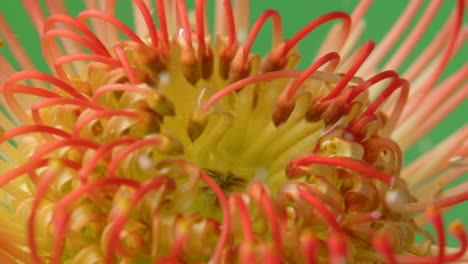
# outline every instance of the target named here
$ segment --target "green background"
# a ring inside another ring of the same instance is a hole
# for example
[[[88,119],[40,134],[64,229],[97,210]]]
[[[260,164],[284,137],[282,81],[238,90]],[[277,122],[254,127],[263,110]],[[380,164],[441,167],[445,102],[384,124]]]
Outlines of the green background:
[[[252,19],[256,18],[266,9],[277,9],[282,16],[284,25],[284,38],[290,37],[309,22],[318,16],[330,11],[339,10],[351,12],[358,1],[354,0],[329,0],[325,1],[313,0],[252,0],[250,14]],[[21,5],[21,0],[2,1],[0,9],[32,58],[40,70],[48,71],[42,56],[38,37],[26,14]],[[385,1],[377,0],[372,5],[366,15],[367,28],[360,41],[371,39],[375,41],[379,41],[397,18],[409,0],[399,0]],[[428,150],[435,144],[466,123],[468,110],[468,104],[466,100],[453,113],[421,140],[405,153],[405,164]],[[443,4],[441,9],[436,16],[429,29],[407,61],[411,61],[430,41],[440,27],[444,23],[456,1],[452,0],[446,0]],[[313,58],[325,32],[329,29],[329,25],[322,27],[304,39],[299,45],[299,49],[305,59],[299,67],[306,68],[308,61]],[[262,29],[252,51],[264,54],[270,49],[271,23],[267,22],[266,26]],[[449,211],[445,216],[446,223],[458,217],[468,224],[468,203],[467,202]],[[468,44],[461,51],[450,64],[443,76],[445,77],[467,62],[468,54]],[[117,15],[123,21],[131,23],[130,0],[119,0]],[[76,15],[84,6],[81,0],[65,0],[72,14]],[[7,47],[3,47],[1,51],[7,58],[11,58]],[[456,241],[450,237],[450,245],[456,245]],[[458,183],[468,180],[466,173],[464,179],[460,179]],[[422,9],[431,1],[425,1]],[[209,5],[213,5],[214,1],[208,0]],[[464,22],[468,21],[465,16]],[[194,5],[188,3],[189,7]],[[214,9],[210,7],[210,12]]]

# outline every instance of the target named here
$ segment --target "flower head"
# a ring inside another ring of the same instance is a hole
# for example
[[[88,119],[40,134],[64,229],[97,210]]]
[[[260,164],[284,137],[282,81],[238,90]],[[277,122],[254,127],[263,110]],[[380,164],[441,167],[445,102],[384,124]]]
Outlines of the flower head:
[[[402,76],[396,70],[413,47],[442,2],[436,0],[431,2],[411,33],[383,68],[379,67],[381,61],[400,37],[420,7],[421,1],[411,1],[402,16],[381,43],[370,41],[355,45],[364,26],[361,21],[371,1],[362,0],[351,15],[340,11],[327,13],[313,20],[288,39],[283,37],[281,16],[276,10],[265,10],[250,28],[246,13],[248,1],[216,1],[216,29],[210,33],[207,24],[207,0],[195,0],[195,11],[189,12],[184,0],[164,1],[132,0],[136,22],[133,29],[115,17],[115,1],[85,1],[87,8],[75,17],[68,15],[65,3],[57,1],[46,1],[50,16],[46,19],[38,1],[24,1],[25,7],[39,32],[44,57],[52,73],[43,73],[35,69],[1,15],[0,32],[22,70],[17,72],[1,55],[0,92],[3,102],[0,115],[1,185],[0,263],[323,263],[363,262],[378,263],[441,263],[467,259],[467,235],[460,221],[452,222],[449,231],[461,244],[456,248],[447,247],[442,215],[445,209],[468,200],[468,187],[465,183],[448,190],[442,188],[466,173],[467,127],[463,127],[442,143],[407,167],[402,167],[402,153],[432,128],[466,98],[468,65],[463,66],[443,81],[438,80],[449,61],[466,42],[467,30],[462,27],[466,1],[458,0],[451,16],[438,35]],[[316,59],[306,68],[298,69],[299,54],[296,45],[309,34],[326,23],[336,23],[325,39]],[[267,20],[273,21],[272,50],[265,57],[250,52],[259,32]],[[422,228],[430,222],[436,231],[436,238]],[[423,242],[416,242],[416,233],[425,236]]]

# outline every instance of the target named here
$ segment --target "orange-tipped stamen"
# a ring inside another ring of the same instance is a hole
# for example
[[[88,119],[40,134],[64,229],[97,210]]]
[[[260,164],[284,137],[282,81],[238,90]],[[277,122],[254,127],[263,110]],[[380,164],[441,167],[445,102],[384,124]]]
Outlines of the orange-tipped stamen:
[[[468,241],[467,234],[461,221],[457,220],[456,220],[450,224],[449,229],[450,233],[460,241],[460,248],[459,252],[456,253],[445,257],[445,261],[451,262],[456,260],[464,256],[467,251],[468,247]]]

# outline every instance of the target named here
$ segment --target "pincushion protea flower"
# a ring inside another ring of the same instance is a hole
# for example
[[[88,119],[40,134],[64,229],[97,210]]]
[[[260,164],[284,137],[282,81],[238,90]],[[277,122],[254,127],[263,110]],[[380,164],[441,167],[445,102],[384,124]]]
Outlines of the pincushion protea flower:
[[[466,172],[467,130],[466,126],[406,168],[402,168],[402,153],[466,98],[468,65],[464,65],[445,80],[438,81],[448,62],[466,41],[467,31],[462,25],[466,1],[458,0],[452,15],[434,40],[402,76],[395,71],[413,47],[442,2],[436,0],[431,2],[407,39],[382,69],[377,66],[407,27],[420,7],[422,1],[411,1],[399,20],[380,44],[369,41],[355,48],[355,43],[363,29],[361,21],[371,1],[361,1],[351,15],[336,11],[317,17],[289,39],[283,39],[281,16],[274,10],[266,10],[249,29],[245,12],[250,4],[244,0],[216,2],[216,30],[210,35],[207,25],[206,0],[195,0],[195,12],[188,13],[185,1],[154,1],[134,0],[135,31],[114,16],[115,1],[85,1],[88,8],[75,18],[68,16],[63,1],[46,1],[51,16],[45,20],[38,1],[24,0],[25,6],[42,39],[43,54],[53,74],[36,71],[1,15],[0,32],[23,70],[18,72],[2,57],[0,74],[3,105],[1,117],[1,185],[0,263],[344,263],[435,263],[467,261],[467,235],[460,221],[452,222],[448,231],[461,242],[457,248],[447,247],[442,218],[443,210],[468,200],[468,187],[465,183],[448,190],[441,190]],[[295,69],[300,57],[295,46],[318,26],[340,20],[327,36],[316,60],[305,69]],[[250,52],[258,32],[269,18],[273,21],[272,50],[264,57]],[[421,227],[427,222],[435,227],[436,239]],[[418,233],[425,237],[422,242],[415,242]]]

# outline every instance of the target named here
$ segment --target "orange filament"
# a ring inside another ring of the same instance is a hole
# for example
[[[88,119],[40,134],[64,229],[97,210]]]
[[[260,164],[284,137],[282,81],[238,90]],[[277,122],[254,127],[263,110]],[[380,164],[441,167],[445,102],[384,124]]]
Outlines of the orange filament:
[[[340,18],[343,22],[343,29],[340,41],[339,40],[339,45],[342,46],[347,38],[350,30],[351,23],[351,19],[349,15],[343,12],[339,11],[334,11],[336,12],[331,12],[321,16],[314,20],[304,27],[291,38],[288,41],[287,40],[282,52],[283,56],[286,56],[291,49],[297,44],[299,43],[301,39],[302,39],[319,26],[323,24]]]
[[[228,49],[234,47],[237,43],[236,27],[235,27],[233,11],[232,6],[230,0],[223,0],[223,4],[224,6],[227,24],[228,34]]]
[[[60,164],[55,164],[49,167],[48,167],[47,171],[44,175],[39,181],[37,185],[37,192],[35,193],[30,215],[28,219],[27,228],[28,226],[28,233],[27,237],[32,259],[36,263],[41,263],[40,257],[37,248],[34,229],[35,229],[35,220],[40,201],[42,200],[48,189],[58,175],[60,168]]]
[[[98,162],[108,156],[112,150],[116,147],[120,145],[136,143],[134,142],[138,139],[131,137],[124,137],[115,140],[109,143],[98,148],[94,154],[90,159],[78,172],[78,177],[82,183],[87,183],[88,181],[88,177],[89,175],[95,167]]]
[[[292,98],[301,84],[315,72],[322,67],[327,63],[330,63],[325,70],[328,71],[333,72],[336,68],[340,62],[340,58],[339,54],[335,52],[331,52],[323,56],[310,65],[293,83],[292,85],[287,88],[284,92],[284,96],[281,96],[281,100],[286,100],[288,103]]]
[[[288,165],[286,170],[288,174],[294,174],[295,170],[296,170],[303,166],[307,166],[311,164],[325,164],[337,166],[341,166],[358,172],[363,173],[377,179],[389,185],[393,184],[394,177],[385,173],[379,171],[370,166],[363,165],[359,163],[352,161],[352,159],[347,159],[334,157],[330,157],[316,156],[310,154],[306,154],[295,158],[294,157]]]
[[[108,84],[101,86],[94,92],[92,97],[91,100],[93,103],[97,103],[99,99],[99,98],[103,93],[113,91],[130,91],[136,93],[147,93],[150,91],[146,88],[138,87],[133,86],[135,85],[124,84]]]
[[[107,245],[105,255],[105,263],[112,263],[113,251],[116,250],[121,254],[125,256],[133,256],[128,250],[126,250],[120,241],[120,234],[130,216],[130,210],[125,210],[125,211],[117,213],[112,222],[111,228],[109,232],[109,238],[107,241]],[[159,175],[154,178],[149,180],[141,185],[136,191],[130,200],[130,209],[136,207],[139,201],[143,198],[145,194],[152,190],[156,190],[160,188],[167,188],[170,190],[175,188],[174,184],[171,178],[164,176]]]
[[[142,117],[141,113],[127,110],[116,110],[113,109],[109,110],[105,110],[97,112],[90,114],[83,118],[79,119],[76,123],[72,133],[73,138],[74,137],[78,137],[83,127],[90,123],[94,121],[96,121],[102,118],[108,118],[116,116],[119,116],[126,117],[134,119],[138,119]]]
[[[347,246],[345,238],[342,232],[343,231],[337,230],[333,230],[328,237],[327,243],[328,245],[330,257],[329,263],[332,264],[340,264],[344,262],[346,257],[347,250]]]
[[[52,40],[58,37],[62,37],[70,39],[75,41],[79,43],[93,52],[99,55],[106,56],[110,56],[107,50],[103,51],[100,46],[96,43],[81,35],[71,30],[60,28],[56,28],[50,30],[45,33],[42,39],[42,44],[43,52],[51,52],[48,50],[57,50],[57,46],[51,46]],[[55,45],[58,43],[54,43]]]
[[[368,41],[361,45],[356,52],[357,59],[341,80],[330,93],[329,95],[322,99],[322,101],[326,101],[336,97],[340,94],[362,65],[369,56],[376,44],[372,41]]]
[[[260,74],[243,79],[233,83],[225,87],[207,100],[204,104],[200,107],[201,111],[206,111],[217,101],[228,94],[240,89],[247,85],[258,82],[262,81],[278,79],[283,78],[291,78],[299,76],[303,72],[300,70],[283,70],[285,71],[271,72]]]
[[[128,77],[131,83],[131,84],[135,85],[139,83],[140,83],[137,78],[135,72],[129,62],[122,48],[118,45],[116,45],[115,47],[114,45],[114,50],[118,58],[121,63],[123,68],[127,74]]]
[[[18,167],[5,173],[0,176],[0,187],[1,187],[18,177],[26,173],[30,170],[31,170],[31,166],[30,164],[26,164]],[[77,170],[80,168],[81,164],[77,162],[71,160],[65,159],[59,159],[59,161],[63,163],[66,166],[74,169]],[[36,168],[40,168],[45,166],[49,164],[49,159],[41,159],[36,162]]]
[[[202,54],[205,54],[207,49],[205,37],[205,20],[206,0],[196,0],[195,4],[196,14],[196,31],[198,39],[199,49]]]
[[[57,97],[61,96],[57,94],[48,90],[35,87],[27,85],[15,84],[13,84],[9,87],[11,87],[11,92],[17,94],[26,94],[33,95],[45,98],[51,98]],[[4,87],[2,84],[0,87],[0,93],[4,93]]]
[[[57,204],[52,217],[52,220],[56,227],[53,237],[53,241],[51,263],[56,264],[60,264],[60,257],[64,244],[64,240],[66,236],[67,227],[70,220],[70,213],[66,211],[68,207],[82,197],[92,192],[93,190],[104,187],[108,185],[127,185],[132,188],[136,189],[140,186],[139,182],[130,179],[120,178],[103,178],[80,186],[74,189],[62,198]]]
[[[169,46],[169,39],[167,25],[166,12],[164,2],[166,0],[156,0],[157,11],[158,15],[159,27],[164,40],[166,45]]]
[[[152,46],[157,47],[159,43],[159,39],[157,33],[153,20],[152,16],[148,8],[145,3],[141,0],[134,0],[132,1],[136,4],[140,11],[143,17],[147,27],[151,40]]]
[[[45,125],[36,124],[34,125],[30,125],[18,127],[13,128],[0,134],[0,143],[2,143],[14,137],[30,133],[38,133],[54,135],[64,138],[67,138],[71,136],[70,134],[61,129]]]
[[[373,236],[373,243],[374,247],[384,255],[388,264],[397,264],[397,261],[391,245],[389,237],[390,237],[390,234],[383,233],[379,233]]]
[[[269,9],[269,10],[264,11],[256,21],[252,28],[245,44],[241,49],[243,53],[243,61],[247,61],[249,53],[260,30],[268,18],[271,18],[273,23],[273,32],[272,47],[275,48],[281,42],[282,38],[282,24],[281,17],[276,10]]]
[[[59,77],[63,80],[69,80],[68,76],[65,72],[63,68],[63,64],[69,63],[71,62],[83,60],[84,61],[88,60],[89,61],[99,62],[115,67],[120,67],[121,63],[118,61],[112,58],[99,55],[83,53],[78,53],[80,54],[74,54],[66,55],[62,56],[55,60],[54,66],[57,73]]]
[[[106,58],[111,56],[107,50],[105,46],[97,36],[86,26],[81,22],[76,19],[66,15],[62,14],[56,14],[51,16],[44,21],[44,32],[50,31],[53,27],[54,24],[58,23],[62,23],[70,26],[77,29],[85,35],[95,46],[99,48],[100,52],[97,54],[103,54]]]
[[[24,80],[31,79],[40,80],[44,81],[53,85],[59,89],[64,91],[73,97],[79,99],[83,100],[87,100],[87,98],[76,90],[76,89],[57,77],[44,73],[37,71],[21,71],[23,72],[18,72],[13,75],[5,82],[4,87],[4,91],[5,97],[11,94],[10,86],[14,83]]]
[[[177,0],[177,8],[179,12],[179,16],[181,20],[182,24],[183,32],[182,30],[182,35],[185,40],[186,44],[189,46],[190,50],[193,50],[192,35],[188,18],[187,10],[186,5],[184,0]],[[203,42],[203,40],[199,40],[199,42]]]
[[[266,192],[263,186],[259,183],[254,182],[250,187],[249,193],[265,210],[267,214],[269,220],[269,224],[271,225],[272,234],[275,245],[275,249],[278,253],[282,254],[283,248],[281,234],[280,236],[279,223],[276,214],[271,201]]]
[[[317,256],[317,249],[319,242],[319,240],[313,236],[310,232],[305,232],[305,233],[301,235],[300,240],[301,238],[301,252],[304,257],[304,263],[309,264],[316,264]]]
[[[445,256],[445,250],[446,242],[444,232],[444,227],[442,217],[440,212],[436,207],[430,206],[429,206],[426,211],[426,215],[433,225],[437,235],[439,244],[438,243],[439,250],[436,263],[443,263]]]
[[[115,26],[116,28],[120,30],[128,37],[133,41],[139,44],[144,45],[143,41],[135,32],[122,22],[113,16],[101,11],[97,10],[85,10],[78,14],[77,19],[80,21],[84,22],[88,18],[97,18],[108,22]]]
[[[241,223],[243,235],[244,239],[247,244],[253,244],[254,242],[254,236],[252,228],[252,224],[250,220],[250,215],[244,201],[243,202],[242,196],[238,193],[235,193],[231,194],[230,199],[232,199],[233,206],[237,207],[239,209],[238,213],[241,219],[240,223]]]
[[[55,98],[52,98],[44,100],[34,103],[31,107],[31,111],[33,119],[34,120],[36,124],[43,124],[43,122],[38,111],[42,108],[51,106],[56,105],[64,105],[68,104],[70,105],[74,105],[95,110],[106,110],[103,106],[95,104],[91,102],[73,98],[59,97]]]
[[[303,187],[299,189],[300,196],[313,206],[313,207],[319,211],[326,221],[334,231],[341,233],[343,232],[340,225],[339,224],[336,220],[334,215],[325,207],[323,203],[315,197],[308,192],[302,189],[303,188],[305,189],[307,187]]]
[[[115,172],[124,159],[133,152],[140,148],[147,147],[145,146],[151,145],[160,146],[162,141],[160,138],[147,138],[131,144],[127,147],[120,151],[116,157],[112,159],[112,160],[107,169],[106,173],[106,177],[107,177],[111,178],[116,177]]]
[[[99,145],[86,139],[63,139],[63,140],[52,142],[46,145],[39,147],[36,152],[32,155],[28,164],[29,166],[28,173],[30,177],[33,182],[37,182],[38,177],[35,171],[37,165],[42,158],[48,154],[58,149],[65,147],[69,147],[73,146],[77,147],[81,147],[85,149],[89,148],[96,149],[100,146]]]

